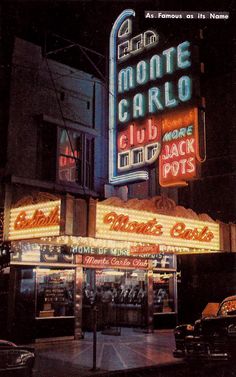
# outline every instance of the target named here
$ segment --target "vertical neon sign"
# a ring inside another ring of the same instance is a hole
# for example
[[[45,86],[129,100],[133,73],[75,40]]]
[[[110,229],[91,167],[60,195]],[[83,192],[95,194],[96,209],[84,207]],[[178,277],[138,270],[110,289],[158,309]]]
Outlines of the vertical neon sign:
[[[148,30],[133,37],[132,23],[135,12],[129,8],[121,13],[115,22],[111,31],[110,38],[109,79],[109,182],[114,185],[120,185],[149,179],[148,167],[155,163],[162,150],[162,143],[163,123],[167,114],[172,113],[172,119],[178,118],[177,108],[193,107],[194,81],[191,74],[192,68],[192,44],[187,39],[174,46],[169,46],[164,50],[156,49],[160,37],[155,30]],[[169,143],[164,148],[168,149]],[[167,164],[163,165],[167,170]],[[155,47],[154,51],[150,49]]]
[[[126,173],[119,175],[117,173],[117,149],[116,140],[117,118],[116,103],[117,105],[117,41],[118,37],[122,35],[120,29],[125,20],[126,20],[130,17],[135,17],[135,13],[132,9],[127,9],[121,13],[115,22],[111,31],[110,38],[110,46],[109,69],[109,183],[116,185],[121,185],[121,184],[134,182],[138,180],[148,180],[148,172],[145,170],[141,170],[133,172]],[[127,21],[127,29],[122,32],[124,33],[129,33],[130,24]],[[119,51],[122,55],[122,51]]]

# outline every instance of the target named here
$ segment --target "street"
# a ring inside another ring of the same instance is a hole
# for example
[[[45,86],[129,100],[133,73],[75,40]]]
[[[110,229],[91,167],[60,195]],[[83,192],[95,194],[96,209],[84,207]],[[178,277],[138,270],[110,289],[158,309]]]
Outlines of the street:
[[[107,372],[99,370],[95,371],[83,369],[82,370],[69,363],[63,363],[59,361],[47,360],[47,362],[41,360],[41,362],[38,366],[38,369],[33,372],[33,377],[75,377],[96,376],[102,377],[108,376],[117,377],[121,376],[132,377],[142,377],[146,376],[155,377],[162,377],[166,376],[171,377],[173,376],[178,377],[208,377],[212,376],[217,377],[236,377],[236,367],[235,363],[223,363],[219,362],[212,364],[189,364],[184,362],[173,364],[168,364],[160,366],[140,368],[137,369]]]
[[[223,362],[220,361],[212,363],[202,362],[188,363],[181,359],[177,359],[173,357],[172,352],[174,348],[174,343],[173,330],[156,330],[152,333],[146,333],[140,329],[122,328],[120,336],[110,335],[105,335],[97,331],[96,370],[92,370],[93,366],[93,335],[90,331],[85,333],[84,339],[77,341],[42,343],[35,344],[35,348],[36,360],[33,375],[33,377],[76,377],[106,376],[111,375],[115,377],[122,375],[129,377],[139,377],[146,376],[161,377],[165,376],[202,377],[207,376],[224,377],[235,377],[236,373],[235,363]]]

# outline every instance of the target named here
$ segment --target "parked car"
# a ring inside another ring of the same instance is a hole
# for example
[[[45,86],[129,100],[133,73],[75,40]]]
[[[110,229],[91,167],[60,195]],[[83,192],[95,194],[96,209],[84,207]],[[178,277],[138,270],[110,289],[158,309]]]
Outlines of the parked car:
[[[211,307],[217,306],[217,310],[210,315],[205,309],[206,316],[203,314],[202,318],[196,321],[194,325],[186,324],[177,326],[174,331],[176,347],[173,353],[174,357],[191,359],[222,360],[236,360],[236,295],[224,299],[220,305],[213,304],[209,304],[208,308]]]
[[[14,343],[4,340],[0,340],[0,377],[6,377],[10,376],[15,377],[28,377],[32,376],[32,372],[35,359],[34,349],[22,346],[18,346]]]

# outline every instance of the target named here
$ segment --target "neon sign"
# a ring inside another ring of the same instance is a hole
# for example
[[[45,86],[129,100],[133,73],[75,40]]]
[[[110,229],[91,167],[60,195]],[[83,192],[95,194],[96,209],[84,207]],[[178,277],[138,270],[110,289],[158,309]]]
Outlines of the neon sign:
[[[54,236],[60,234],[60,217],[61,201],[50,201],[52,202],[34,204],[22,207],[16,208],[11,209],[10,213],[9,236],[9,240],[26,239],[41,237],[46,236]]]
[[[159,158],[159,182],[161,186],[181,185],[183,186],[187,184],[186,181],[197,177],[198,173],[198,165],[201,160],[199,153],[198,128],[198,108],[187,110],[173,114],[167,114],[162,123],[162,149]]]
[[[16,219],[14,223],[14,230],[32,229],[35,228],[48,226],[59,225],[59,207],[57,206],[52,209],[48,215],[45,215],[45,214],[42,210],[36,209],[32,217],[27,217],[27,214],[25,210],[23,210],[18,214]]]
[[[156,218],[151,219],[146,222],[130,221],[129,215],[122,214],[118,214],[115,212],[110,212],[104,216],[103,221],[104,224],[111,224],[109,230],[117,232],[135,233],[140,234],[155,236],[157,237],[163,235],[163,225],[158,222]],[[202,242],[210,242],[214,238],[214,234],[210,231],[208,226],[204,226],[204,227],[200,229],[196,227],[192,229],[193,228],[187,228],[185,222],[176,222],[170,230],[170,236],[174,238],[181,238],[187,240],[196,240]]]
[[[142,211],[129,208],[121,208],[98,203],[96,214],[96,238],[132,242],[136,244],[130,246],[135,246],[147,244],[150,245],[167,245],[182,248],[186,248],[212,250],[220,250],[219,224],[213,222],[209,222],[198,220],[188,219],[180,217],[162,215],[146,211]]]
[[[108,256],[104,257],[105,256],[92,255],[94,256],[83,256],[83,263],[85,266],[94,267],[106,268],[110,267],[125,268],[131,268],[140,269],[144,268],[144,269],[148,268],[148,261],[147,259],[135,258],[127,258],[121,257],[117,258],[117,257]]]
[[[118,103],[118,122],[122,123],[150,114],[156,113],[165,109],[176,107],[181,102],[186,102],[190,100],[192,96],[192,78],[186,75],[182,75],[174,86],[174,82],[166,81],[163,85],[154,86],[148,89],[147,93],[136,93],[131,99],[122,98]],[[167,50],[163,51],[161,55],[153,55],[149,61],[143,60],[139,61],[136,66],[129,66],[119,71],[118,76],[118,93],[125,93],[149,82],[153,85],[161,78],[166,75],[175,73],[175,71],[185,69],[191,67],[190,52],[190,42],[186,41],[176,47],[172,47]]]
[[[160,154],[162,145],[162,123],[164,114],[169,111],[177,108],[182,104],[189,104],[193,96],[193,80],[189,72],[192,65],[191,48],[191,43],[187,40],[160,51],[157,47],[161,38],[155,30],[148,30],[133,37],[132,32],[132,18],[136,16],[133,10],[129,9],[122,12],[115,22],[110,35],[109,84],[109,180],[111,184],[124,184],[141,180],[147,180],[149,175],[147,170],[140,170],[141,167],[146,167],[155,162]],[[190,159],[186,168],[188,173],[192,167]]]

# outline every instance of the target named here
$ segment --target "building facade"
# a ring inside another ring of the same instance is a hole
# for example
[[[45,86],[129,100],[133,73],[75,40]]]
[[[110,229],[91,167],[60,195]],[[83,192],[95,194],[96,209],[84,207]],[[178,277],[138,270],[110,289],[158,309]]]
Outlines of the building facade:
[[[36,282],[58,281],[57,293],[63,293],[67,288],[68,299],[73,307],[68,311],[63,309],[65,324],[53,323],[54,335],[58,335],[56,328],[70,328],[66,335],[74,335],[74,307],[76,268],[71,259],[61,252],[61,245],[58,252],[65,256],[46,259],[42,256],[46,251],[31,239],[38,239],[38,234],[31,235],[29,229],[46,224],[40,237],[47,236],[47,225],[53,224],[61,229],[56,231],[56,235],[64,235],[85,236],[87,231],[87,210],[89,197],[103,198],[104,184],[107,173],[106,146],[105,95],[103,83],[91,75],[62,64],[43,56],[41,48],[25,40],[15,38],[10,61],[11,71],[8,82],[8,106],[3,109],[8,115],[5,125],[6,146],[1,173],[1,211],[3,220],[2,239],[11,241],[12,258],[10,268],[4,268],[2,275],[1,292],[4,304],[1,308],[1,319],[4,323],[2,336],[12,336],[20,339],[26,336],[25,326],[30,322],[29,338],[35,337],[37,331],[45,337],[48,328],[45,321],[34,322],[35,318],[40,317],[35,311],[36,302],[33,298],[36,293]],[[15,208],[21,210],[19,227],[29,231],[16,238],[10,234],[11,211]],[[49,270],[53,269],[51,281]],[[30,238],[30,242],[22,242]],[[76,216],[76,222],[71,220]]]
[[[6,142],[2,152],[0,206],[4,215],[3,239],[10,241],[12,252],[10,266],[1,276],[1,294],[4,304],[1,309],[2,337],[6,336],[21,341],[59,337],[80,338],[84,330],[92,330],[92,308],[95,303],[99,309],[98,322],[99,328],[126,326],[141,326],[151,331],[154,326],[174,326],[188,311],[188,296],[199,286],[196,309],[200,310],[203,286],[199,281],[201,261],[215,260],[236,251],[236,225],[221,223],[235,220],[235,187],[234,128],[229,110],[235,111],[231,97],[221,102],[223,111],[216,111],[225,91],[231,93],[234,76],[225,71],[216,79],[218,72],[204,77],[206,102],[207,148],[207,159],[201,166],[200,180],[191,180],[186,188],[160,187],[158,180],[158,166],[150,165],[149,180],[120,187],[106,186],[108,166],[108,132],[106,108],[107,103],[104,83],[89,74],[64,65],[44,56],[40,47],[16,37],[13,48],[9,49],[11,69],[7,70],[5,81],[8,95],[1,99],[1,118]],[[226,114],[229,127],[225,131],[224,146],[220,137]],[[183,289],[189,278],[191,282],[188,289]],[[181,50],[182,44],[178,41],[175,46]],[[154,129],[153,124],[149,130],[151,137]],[[139,85],[143,84],[141,72]],[[199,265],[194,271],[194,261]],[[212,65],[209,59],[207,70]],[[105,202],[99,200],[110,197]],[[208,215],[196,215],[203,212]]]
[[[215,222],[206,214],[199,215],[175,204],[172,200],[154,196],[152,199],[123,201],[114,197],[101,201],[90,198],[88,207],[85,199],[76,199],[68,195],[65,200],[52,197],[41,195],[41,201],[29,204],[20,202],[11,208],[8,231],[8,238],[11,242],[12,254],[10,266],[10,273],[7,324],[8,336],[17,340],[32,341],[43,339],[61,338],[68,339],[82,337],[84,331],[93,329],[93,308],[95,304],[98,309],[98,330],[109,331],[125,326],[141,327],[150,332],[156,327],[172,327],[178,322],[179,310],[178,285],[186,280],[185,272],[177,262],[178,258],[186,257],[189,263],[199,255],[214,259],[216,255],[223,255],[229,239],[229,228],[225,229],[223,225]],[[83,235],[75,232],[65,233],[65,226],[75,229],[87,217]],[[186,297],[181,294],[181,310],[190,303]],[[203,265],[205,272],[208,265]]]

